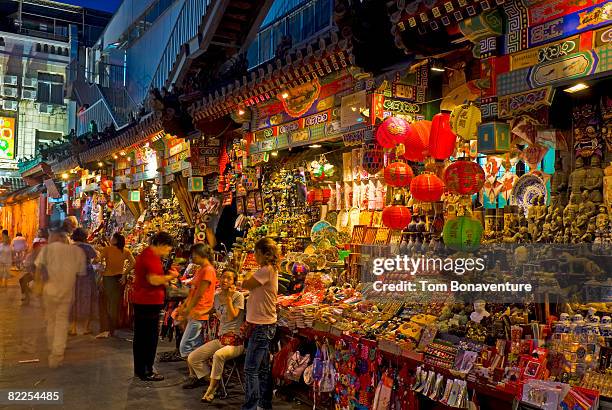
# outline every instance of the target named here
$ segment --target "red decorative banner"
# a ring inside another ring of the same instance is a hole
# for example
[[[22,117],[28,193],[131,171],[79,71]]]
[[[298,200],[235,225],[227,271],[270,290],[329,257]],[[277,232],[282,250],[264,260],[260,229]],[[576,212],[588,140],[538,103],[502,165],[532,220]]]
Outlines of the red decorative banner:
[[[604,0],[549,0],[533,5],[528,8],[529,14],[529,24],[534,25],[567,15],[591,6],[606,2]]]

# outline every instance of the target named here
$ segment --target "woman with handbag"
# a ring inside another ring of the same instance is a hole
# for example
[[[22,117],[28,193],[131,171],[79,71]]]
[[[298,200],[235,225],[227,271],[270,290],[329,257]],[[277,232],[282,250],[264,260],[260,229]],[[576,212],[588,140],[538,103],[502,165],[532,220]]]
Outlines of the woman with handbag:
[[[244,321],[244,295],[235,290],[236,272],[227,268],[223,273],[220,280],[220,291],[215,295],[213,308],[219,319],[219,338],[208,342],[191,353],[188,357],[188,362],[190,373],[190,378],[183,388],[190,389],[203,385],[206,376],[210,376],[210,383],[201,400],[208,403],[213,402],[219,381],[222,376],[225,361],[238,357],[244,352],[243,339],[240,335],[240,329]],[[212,357],[212,369],[207,363]]]
[[[254,274],[243,281],[242,287],[250,292],[247,302],[246,319],[249,328],[247,332],[247,344],[245,360],[245,402],[242,407],[243,410],[254,410],[258,407],[267,410],[272,408],[272,378],[270,364],[270,354],[271,344],[276,332],[277,313],[276,308],[278,289],[278,276],[280,260],[280,253],[276,242],[269,238],[263,238],[255,244],[255,258],[260,267]]]
[[[169,233],[159,232],[151,240],[150,245],[136,258],[135,269],[135,276],[131,301],[134,308],[134,326],[133,347],[134,369],[135,376],[144,381],[163,381],[164,377],[154,372],[153,368],[159,336],[159,325],[160,313],[164,305],[165,293],[165,286],[179,275],[176,270],[171,269],[165,273],[161,258],[168,256],[172,250],[174,242]]]

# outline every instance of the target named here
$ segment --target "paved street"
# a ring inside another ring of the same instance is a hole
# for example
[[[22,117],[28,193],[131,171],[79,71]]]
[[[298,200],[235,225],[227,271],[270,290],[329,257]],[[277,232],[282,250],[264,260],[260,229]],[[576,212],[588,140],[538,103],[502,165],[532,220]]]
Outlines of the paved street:
[[[233,386],[229,391],[229,397],[224,400],[217,399],[212,405],[199,403],[203,389],[183,390],[181,385],[187,371],[186,363],[160,363],[157,368],[167,379],[160,383],[143,382],[132,377],[132,346],[128,335],[123,339],[96,340],[92,335],[69,337],[64,367],[52,370],[46,366],[44,323],[39,303],[35,299],[28,307],[21,307],[20,296],[17,282],[15,277],[7,289],[0,289],[0,389],[64,389],[64,409],[199,409],[210,408],[239,409],[243,399],[243,394],[239,386]],[[280,401],[275,404],[275,409],[303,409],[307,407]],[[59,408],[55,406],[6,406],[1,408],[13,409],[44,408]],[[158,351],[171,351],[174,343],[162,342]],[[39,363],[19,363],[20,360],[40,359]]]

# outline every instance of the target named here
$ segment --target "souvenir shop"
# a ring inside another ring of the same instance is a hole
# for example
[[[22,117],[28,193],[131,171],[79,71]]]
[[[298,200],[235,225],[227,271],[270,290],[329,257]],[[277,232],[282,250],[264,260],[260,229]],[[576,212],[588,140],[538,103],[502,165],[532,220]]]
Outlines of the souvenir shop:
[[[610,352],[612,306],[609,301],[610,243],[610,126],[609,6],[595,1],[592,6],[563,6],[553,9],[545,1],[528,8],[519,1],[498,1],[496,8],[481,0],[477,8],[424,4],[398,9],[393,20],[398,47],[418,35],[438,35],[452,18],[457,26],[450,49],[434,58],[416,60],[407,67],[374,77],[350,65],[351,51],[335,43],[321,54],[304,51],[303,65],[287,61],[254,75],[252,85],[220,92],[194,107],[194,120],[204,124],[226,117],[243,124],[243,136],[236,136],[226,146],[227,166],[221,169],[219,189],[237,211],[236,228],[244,234],[232,245],[232,263],[243,273],[257,268],[252,252],[254,242],[265,235],[276,239],[284,255],[279,283],[279,325],[284,338],[273,365],[274,378],[288,391],[319,408],[365,409],[498,408],[560,408],[594,409],[606,406],[611,397]],[[414,276],[395,268],[376,273],[376,259],[400,255],[423,260],[442,258],[445,265],[422,268]],[[458,273],[459,258],[480,257],[485,269],[473,274],[461,272],[457,292],[445,292],[449,270]],[[485,291],[470,298],[471,290],[522,282],[530,286],[505,298]],[[425,274],[430,287],[417,282]]]

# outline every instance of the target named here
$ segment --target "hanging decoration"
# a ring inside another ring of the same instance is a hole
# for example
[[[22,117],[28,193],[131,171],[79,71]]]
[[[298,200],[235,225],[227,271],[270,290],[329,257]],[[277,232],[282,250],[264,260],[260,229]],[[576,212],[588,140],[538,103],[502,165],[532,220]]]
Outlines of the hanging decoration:
[[[403,155],[406,160],[417,162],[422,162],[427,155],[429,141],[432,125],[432,121],[422,120],[423,121],[418,121],[410,125],[403,142],[405,151]]]
[[[445,245],[453,250],[465,252],[471,252],[477,250],[480,245],[483,231],[483,227],[480,221],[470,216],[460,216],[447,221],[443,230],[443,240]]]
[[[364,148],[362,159],[362,168],[371,175],[375,175],[383,169],[384,163],[384,154],[383,150],[379,145],[375,144],[367,144]]]
[[[477,134],[478,126],[482,120],[482,115],[480,109],[474,105],[470,104],[463,104],[453,109],[450,116],[450,125],[453,132],[458,136],[465,140],[473,140],[477,139]]]
[[[404,142],[410,125],[403,119],[398,117],[389,117],[379,126],[376,132],[376,140],[380,146],[387,149],[391,149]]]
[[[408,207],[401,205],[392,205],[384,209],[382,213],[382,220],[384,225],[391,229],[397,229],[402,230],[406,228],[412,219],[412,215]]]
[[[466,159],[459,159],[459,160],[451,164],[444,170],[443,177],[444,182],[448,190],[453,193],[463,195],[470,195],[479,192],[483,187],[485,180],[485,172],[479,165]]]
[[[402,187],[409,186],[414,176],[412,169],[408,164],[401,162],[393,162],[386,167],[384,171],[384,179],[387,184],[394,187]]]
[[[313,179],[316,181],[322,181],[328,178],[333,176],[335,169],[333,165],[326,160],[325,155],[321,155],[320,159],[311,162],[310,165],[312,172]]]
[[[433,173],[424,173],[412,179],[410,186],[410,191],[414,200],[425,202],[436,202],[440,200],[445,189],[444,182]]]
[[[439,113],[433,116],[429,141],[429,155],[435,159],[442,160],[448,159],[454,152],[456,148],[457,137],[453,132],[450,126],[450,114],[446,113]]]

